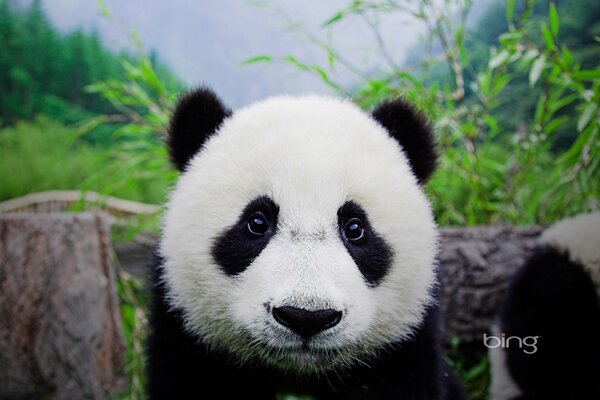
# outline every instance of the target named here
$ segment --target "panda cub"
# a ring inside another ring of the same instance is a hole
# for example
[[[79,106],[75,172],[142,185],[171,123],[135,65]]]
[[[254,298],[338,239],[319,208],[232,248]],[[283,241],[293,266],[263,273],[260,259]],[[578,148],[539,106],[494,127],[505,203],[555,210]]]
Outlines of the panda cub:
[[[184,95],[176,106],[167,136],[171,160],[182,173],[170,196],[164,218],[162,237],[156,259],[149,344],[149,394],[151,399],[275,399],[288,394],[318,399],[463,399],[462,387],[442,358],[436,264],[437,233],[429,203],[421,188],[435,167],[434,143],[430,126],[424,117],[400,99],[384,103],[369,115],[348,101],[319,96],[274,97],[231,113],[210,90],[202,88]]]
[[[600,352],[600,212],[581,215],[561,221],[550,227],[540,236],[538,245],[511,282],[506,300],[501,310],[499,324],[494,333],[499,338],[504,338],[504,344],[499,340],[491,341],[490,356],[492,375],[491,400],[522,399],[600,399],[599,368]]]

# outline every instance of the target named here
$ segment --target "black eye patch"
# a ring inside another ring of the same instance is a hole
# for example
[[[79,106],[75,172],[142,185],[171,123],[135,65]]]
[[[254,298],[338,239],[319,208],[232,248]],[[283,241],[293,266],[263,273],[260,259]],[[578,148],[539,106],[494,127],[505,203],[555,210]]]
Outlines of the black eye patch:
[[[215,261],[227,275],[236,275],[242,273],[260,254],[276,231],[279,208],[268,196],[261,196],[248,203],[236,223],[220,234],[213,244],[211,251],[212,256]]]
[[[338,211],[338,226],[340,237],[346,248],[366,280],[371,286],[377,286],[388,271],[392,260],[393,254],[391,247],[373,229],[370,224],[366,213],[363,208],[353,201],[347,201]],[[361,231],[357,231],[360,227]]]

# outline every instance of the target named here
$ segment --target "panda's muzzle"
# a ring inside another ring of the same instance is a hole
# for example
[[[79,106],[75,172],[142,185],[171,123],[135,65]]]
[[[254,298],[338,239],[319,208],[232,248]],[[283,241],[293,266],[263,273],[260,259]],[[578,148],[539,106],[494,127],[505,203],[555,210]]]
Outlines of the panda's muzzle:
[[[277,322],[293,331],[306,340],[320,332],[331,328],[338,324],[342,317],[342,311],[330,309],[312,311],[289,306],[274,307],[272,311],[274,317]]]

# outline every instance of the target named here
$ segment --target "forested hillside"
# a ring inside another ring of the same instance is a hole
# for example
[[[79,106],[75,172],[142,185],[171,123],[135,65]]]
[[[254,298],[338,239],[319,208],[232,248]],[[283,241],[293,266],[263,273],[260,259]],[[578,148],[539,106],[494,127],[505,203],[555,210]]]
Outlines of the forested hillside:
[[[4,125],[11,124],[24,119],[30,119],[39,114],[46,114],[57,121],[67,123],[79,123],[97,113],[108,113],[114,110],[109,101],[86,91],[88,85],[110,78],[122,80],[126,79],[126,72],[122,66],[122,61],[135,59],[135,54],[115,54],[107,50],[96,33],[86,33],[79,30],[66,34],[61,34],[50,24],[43,11],[39,0],[34,0],[29,8],[22,9],[12,6],[9,0],[0,0],[0,122]],[[177,79],[165,68],[157,65],[156,59],[152,59],[162,82],[174,89],[180,86]]]
[[[173,95],[183,87],[179,80],[153,56],[147,56],[138,42],[137,52],[116,54],[106,49],[98,35],[78,30],[64,34],[55,29],[44,14],[40,1],[36,0],[27,8],[16,7],[8,0],[0,0],[0,129],[0,201],[37,191],[62,189],[76,189],[91,190],[136,200],[154,203],[162,203],[172,176],[152,176],[150,180],[140,178],[145,172],[143,166],[127,169],[131,154],[116,151],[129,140],[120,133],[129,120],[117,103],[128,100],[123,96],[99,95],[96,84],[103,82],[122,83],[132,90],[142,93],[148,86],[135,86],[130,81],[142,73],[137,67],[143,63],[146,74],[149,70],[163,88]],[[129,177],[128,182],[111,182],[115,170]],[[166,158],[149,154],[159,164],[166,164]],[[141,112],[142,105],[128,104]],[[159,135],[155,135],[155,144],[160,145]]]

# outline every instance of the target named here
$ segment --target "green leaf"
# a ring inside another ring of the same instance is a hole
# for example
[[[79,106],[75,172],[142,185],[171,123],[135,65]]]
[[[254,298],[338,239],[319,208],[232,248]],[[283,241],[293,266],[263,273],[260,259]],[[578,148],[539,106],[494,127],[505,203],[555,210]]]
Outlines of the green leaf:
[[[580,71],[572,74],[573,78],[580,80],[591,80],[600,79],[600,68],[595,68],[597,69]]]
[[[464,27],[460,26],[458,26],[455,31],[454,34],[454,39],[457,47],[461,48],[463,46],[464,34]]]
[[[282,60],[288,62],[298,68],[305,71],[311,71],[321,78],[322,81],[328,86],[340,92],[343,91],[341,87],[331,80],[325,70],[320,67],[316,65],[307,64],[299,60],[293,56],[289,55],[283,57]]]
[[[241,62],[241,65],[247,65],[256,63],[261,62],[268,62],[272,61],[272,57],[267,55],[260,55],[246,59]]]
[[[550,101],[549,108],[549,109],[553,114],[562,108],[567,106],[572,103],[579,98],[579,94],[577,93],[573,93],[573,94],[563,97],[557,100]]]
[[[495,80],[492,81],[493,85],[491,91],[492,96],[496,97],[506,86],[510,81],[511,80],[511,76],[507,74],[504,75],[496,76]]]
[[[331,70],[334,66],[335,61],[335,57],[334,53],[330,50],[327,50],[327,55],[328,65]]]
[[[100,10],[102,15],[105,17],[110,17],[110,13],[104,1],[105,0],[97,0],[97,4]]]
[[[562,54],[563,58],[568,65],[570,66],[572,65],[574,60],[572,54],[569,50],[564,44],[562,47]]]
[[[563,116],[555,119],[546,124],[545,128],[544,126],[544,130],[547,134],[551,133],[559,127],[563,125],[567,122],[568,122],[569,118],[565,116]]]
[[[510,23],[512,23],[514,18],[514,12],[515,8],[516,0],[509,0],[507,4],[506,13],[506,20]]]
[[[144,58],[141,62],[139,66],[139,70],[141,74],[144,79],[145,83],[149,84],[159,95],[164,95],[166,91],[163,85],[160,81],[153,67],[151,62],[149,58]]]
[[[598,105],[595,103],[590,103],[586,107],[578,120],[577,124],[577,128],[579,132],[582,132],[589,123],[598,109]]]
[[[499,41],[502,47],[510,47],[516,45],[522,40],[523,36],[523,32],[517,30],[513,30],[502,34],[499,37]]]
[[[529,75],[529,83],[530,87],[533,87],[539,79],[542,73],[546,63],[546,58],[543,54],[535,60],[532,65]]]
[[[487,66],[491,69],[495,69],[500,66],[509,58],[510,54],[506,49],[504,49],[498,53],[491,58]]]
[[[487,359],[483,358],[479,363],[467,371],[465,372],[464,377],[465,381],[469,382],[479,378],[483,374],[487,373],[488,369],[488,366]]]
[[[547,24],[541,23],[541,28],[546,47],[548,51],[552,51],[554,48],[554,39],[550,31],[546,25]]]
[[[339,21],[344,17],[346,13],[344,10],[340,10],[330,18],[321,25],[323,27],[329,26]]]
[[[537,100],[534,112],[533,119],[534,125],[540,123],[545,111],[546,100],[547,100],[545,96],[540,96]]]
[[[570,163],[576,162],[580,157],[581,152],[586,144],[590,138],[593,138],[594,134],[598,131],[598,127],[590,126],[578,135],[576,140],[566,152],[561,155],[558,161],[559,164]]]
[[[528,62],[532,60],[538,56],[539,55],[539,51],[537,49],[533,48],[528,50],[527,50],[523,56],[523,61]]]
[[[559,29],[559,19],[557,10],[555,5],[552,1],[550,4],[549,15],[549,19],[551,31],[553,36],[556,37],[558,33]]]

